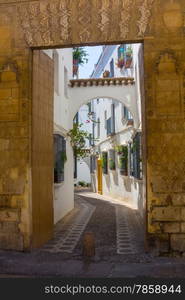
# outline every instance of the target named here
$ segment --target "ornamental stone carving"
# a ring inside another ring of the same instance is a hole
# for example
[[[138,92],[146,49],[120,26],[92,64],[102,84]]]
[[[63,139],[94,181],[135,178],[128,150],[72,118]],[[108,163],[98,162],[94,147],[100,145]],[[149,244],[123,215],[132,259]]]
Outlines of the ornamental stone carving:
[[[137,22],[139,30],[138,35],[139,36],[144,36],[145,33],[151,16],[151,12],[152,6],[155,0],[144,0],[143,4],[139,7],[139,11],[141,16],[140,17],[139,21]]]
[[[125,2],[124,0],[122,4],[121,17],[120,28],[120,32],[121,38],[125,39],[128,35],[129,31],[129,29],[131,14],[132,0],[125,0]]]
[[[53,0],[52,2],[48,0],[40,0],[40,1],[17,3],[17,20],[18,20],[23,33],[25,42],[31,47],[59,45],[66,44],[70,44],[80,39],[81,43],[96,42],[97,39],[107,41],[122,39],[130,39],[130,35],[138,36],[139,39],[144,37],[152,14],[152,7],[155,0],[146,0],[138,6],[137,5],[137,1],[127,0],[122,1],[118,0],[103,0],[93,1],[81,0],[74,2],[70,0]],[[132,23],[132,18],[138,17],[135,13],[135,6],[139,11],[139,19],[135,21],[134,27]],[[95,25],[98,30],[94,31]],[[78,23],[78,28],[74,25]]]

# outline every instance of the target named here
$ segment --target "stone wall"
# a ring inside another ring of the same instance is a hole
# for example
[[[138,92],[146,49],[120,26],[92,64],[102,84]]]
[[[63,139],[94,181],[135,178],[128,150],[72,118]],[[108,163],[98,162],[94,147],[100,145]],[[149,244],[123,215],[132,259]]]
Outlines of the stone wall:
[[[0,219],[1,228],[0,235],[0,248],[23,249],[30,248],[32,230],[31,205],[32,201],[31,192],[31,159],[30,155],[31,139],[30,123],[31,107],[31,90],[30,79],[32,67],[30,47],[67,46],[78,44],[93,44],[129,41],[144,41],[145,82],[145,104],[146,143],[147,181],[146,201],[147,205],[147,235],[150,245],[157,247],[159,253],[172,253],[180,255],[185,251],[185,232],[184,228],[185,216],[185,104],[185,0],[84,0],[75,1],[69,0],[41,0],[37,1],[0,1],[0,149],[0,204],[1,208]]]

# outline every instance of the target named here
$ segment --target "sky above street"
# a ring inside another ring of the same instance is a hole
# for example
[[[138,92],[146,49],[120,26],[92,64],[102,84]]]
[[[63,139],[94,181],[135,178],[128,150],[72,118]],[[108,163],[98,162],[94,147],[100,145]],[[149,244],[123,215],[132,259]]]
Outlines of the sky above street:
[[[89,47],[84,47],[84,48],[87,52],[89,54],[88,59],[88,63],[83,65],[84,66],[80,66],[79,71],[79,78],[89,78],[90,74],[91,75],[94,68],[94,66],[97,62],[102,51],[102,46],[87,46]]]

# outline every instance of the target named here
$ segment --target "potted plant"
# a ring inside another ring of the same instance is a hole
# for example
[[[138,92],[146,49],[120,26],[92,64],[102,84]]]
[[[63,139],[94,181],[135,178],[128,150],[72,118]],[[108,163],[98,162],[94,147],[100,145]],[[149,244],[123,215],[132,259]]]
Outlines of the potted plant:
[[[109,160],[109,169],[111,170],[115,170],[116,169],[116,165],[114,160],[111,158]]]
[[[125,176],[128,175],[128,150],[127,146],[121,145],[120,145],[118,149],[119,157],[118,165],[120,170],[120,174]]]
[[[128,174],[128,166],[127,159],[125,157],[121,156],[119,158],[119,162],[120,174],[123,175],[127,176]]]
[[[87,53],[85,49],[84,51],[84,47],[76,47],[74,48],[73,49],[73,76],[78,74],[78,71],[79,65],[83,65],[88,62],[88,57],[87,59],[88,54]]]
[[[117,63],[117,67],[121,69],[124,67],[125,63],[124,58],[119,58],[121,59],[118,59]]]
[[[103,78],[107,78],[110,77],[110,71],[106,70],[103,72]]]
[[[125,146],[121,145],[117,145],[115,148],[116,151],[118,155],[121,155],[123,152],[123,147]]]
[[[131,47],[128,47],[125,54],[126,55],[125,62],[125,68],[130,68],[132,62],[133,56],[133,52]]]
[[[109,173],[108,172],[107,163],[107,152],[102,152],[101,163],[104,175],[105,174]]]

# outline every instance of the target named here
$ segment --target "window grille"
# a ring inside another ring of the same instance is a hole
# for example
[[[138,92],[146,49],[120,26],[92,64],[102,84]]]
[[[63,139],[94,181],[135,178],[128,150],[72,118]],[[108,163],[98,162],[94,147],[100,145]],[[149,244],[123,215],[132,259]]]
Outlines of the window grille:
[[[108,174],[108,153],[106,152],[102,152],[102,168],[103,174]]]
[[[108,155],[109,153],[109,169],[111,170],[115,170],[116,168],[116,163],[115,154],[115,150],[111,149],[110,148]]]
[[[56,183],[60,183],[64,181],[64,166],[66,159],[66,141],[64,137],[58,134],[55,134],[54,137],[54,182]]]

